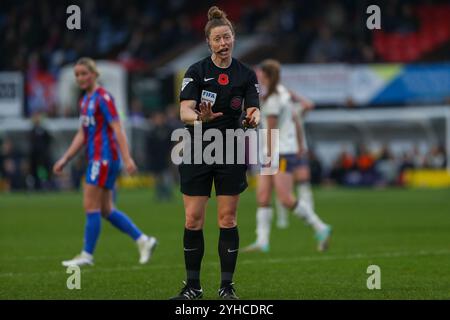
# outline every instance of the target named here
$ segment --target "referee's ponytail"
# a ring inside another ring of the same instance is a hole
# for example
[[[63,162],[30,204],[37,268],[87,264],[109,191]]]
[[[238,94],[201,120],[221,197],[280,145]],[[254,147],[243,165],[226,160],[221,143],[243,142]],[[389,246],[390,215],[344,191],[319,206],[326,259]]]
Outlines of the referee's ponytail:
[[[216,6],[212,6],[208,11],[208,21],[205,27],[205,35],[208,40],[209,36],[212,29],[216,27],[223,26],[229,26],[234,36],[234,28],[231,22],[227,17],[227,14]]]

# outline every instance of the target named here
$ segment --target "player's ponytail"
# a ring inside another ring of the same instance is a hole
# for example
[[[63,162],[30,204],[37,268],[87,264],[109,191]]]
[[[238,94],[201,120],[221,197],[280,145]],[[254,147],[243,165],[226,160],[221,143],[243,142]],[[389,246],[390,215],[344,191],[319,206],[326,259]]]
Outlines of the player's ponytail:
[[[271,59],[267,59],[262,62],[260,66],[261,70],[269,80],[269,84],[267,89],[267,93],[264,97],[264,99],[266,99],[271,95],[277,92],[277,87],[279,83],[280,79],[280,74],[281,68],[280,64],[277,60]]]
[[[212,6],[208,11],[208,21],[205,27],[205,35],[208,40],[209,36],[212,29],[216,27],[223,26],[229,26],[234,36],[234,28],[231,22],[227,17],[227,14],[216,6]]]
[[[94,73],[95,73],[97,78],[101,75],[100,74],[97,67],[95,62],[92,58],[86,57],[81,57],[76,63],[76,65],[81,65],[85,66],[88,70]]]

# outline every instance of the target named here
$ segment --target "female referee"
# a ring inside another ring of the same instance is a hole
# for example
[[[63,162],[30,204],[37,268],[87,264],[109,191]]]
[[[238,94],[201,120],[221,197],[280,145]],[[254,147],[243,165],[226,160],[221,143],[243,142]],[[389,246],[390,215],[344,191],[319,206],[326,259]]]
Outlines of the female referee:
[[[81,125],[70,146],[63,156],[55,164],[53,170],[55,174],[61,174],[63,169],[82,147],[86,145],[86,152],[88,163],[83,203],[86,214],[86,221],[84,237],[84,246],[82,252],[73,259],[62,262],[63,266],[84,265],[93,265],[93,255],[101,227],[101,217],[105,218],[115,227],[128,235],[136,242],[140,255],[139,263],[143,264],[148,262],[157,243],[155,237],[148,237],[139,230],[128,216],[114,207],[112,191],[117,177],[121,169],[121,160],[123,160],[126,171],[130,174],[136,172],[137,168],[130,154],[125,134],[122,128],[112,95],[98,85],[97,81],[99,74],[94,60],[87,58],[80,58],[74,66],[74,71],[77,83],[81,89],[86,92],[80,103]]]
[[[280,129],[279,146],[279,172],[275,175],[258,175],[257,190],[257,200],[258,204],[257,215],[257,241],[242,250],[245,251],[258,251],[267,252],[269,248],[269,241],[273,212],[270,204],[272,191],[274,188],[277,196],[283,206],[293,211],[295,215],[305,220],[315,231],[319,251],[323,251],[327,248],[331,231],[331,227],[323,222],[317,215],[309,204],[302,198],[297,199],[293,194],[294,171],[301,163],[300,156],[304,149],[303,131],[298,121],[297,111],[294,107],[291,94],[280,82],[280,64],[277,60],[268,59],[261,63],[259,75],[260,83],[267,93],[263,96],[261,109],[262,115],[262,127],[269,130]],[[261,149],[271,155],[271,143],[267,141],[267,147]]]
[[[215,6],[208,10],[208,21],[205,27],[205,36],[211,55],[189,67],[183,80],[180,96],[180,116],[192,136],[195,125],[201,124],[204,131],[211,128],[218,129],[225,136],[225,129],[237,129],[241,126],[253,128],[259,124],[259,110],[258,83],[253,70],[232,57],[234,42],[234,28],[224,12]],[[237,209],[239,196],[247,187],[245,164],[215,164],[209,165],[203,162],[199,164],[182,163],[179,167],[181,189],[185,208],[184,253],[187,281],[179,294],[171,299],[189,300],[201,298],[203,293],[200,283],[200,270],[204,249],[203,227],[207,202],[210,196],[213,182],[215,187],[218,209],[218,222],[220,229],[218,248],[221,268],[221,282],[218,294],[221,299],[237,299],[232,281],[238,255],[239,239],[237,224]],[[244,109],[246,119],[239,123]]]

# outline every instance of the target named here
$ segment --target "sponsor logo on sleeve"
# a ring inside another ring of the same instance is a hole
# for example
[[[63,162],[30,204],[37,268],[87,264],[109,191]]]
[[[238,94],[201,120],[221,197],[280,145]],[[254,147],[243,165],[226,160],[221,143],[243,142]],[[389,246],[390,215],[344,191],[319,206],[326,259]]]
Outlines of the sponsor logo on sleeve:
[[[193,82],[193,78],[183,78],[181,89],[181,91],[183,91],[187,85],[191,82]]]

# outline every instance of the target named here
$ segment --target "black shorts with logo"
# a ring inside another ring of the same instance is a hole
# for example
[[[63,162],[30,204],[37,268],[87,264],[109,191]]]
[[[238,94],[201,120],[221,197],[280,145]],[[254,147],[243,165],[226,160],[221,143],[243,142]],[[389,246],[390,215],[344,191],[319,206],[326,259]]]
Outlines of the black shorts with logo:
[[[247,166],[246,164],[201,164],[179,164],[180,182],[180,189],[183,194],[191,196],[211,196],[212,183],[214,184],[216,195],[237,195],[243,192],[248,186],[246,174]]]
[[[188,130],[193,138],[190,143],[190,147],[185,146],[183,153],[185,152],[182,163],[179,166],[180,182],[181,192],[186,195],[193,196],[206,196],[210,197],[213,184],[214,182],[215,191],[216,195],[237,195],[243,192],[248,186],[246,173],[247,169],[247,162],[245,141],[234,137],[232,153],[227,148],[226,143],[217,146],[221,151],[221,155],[218,154],[216,159],[216,148],[211,152],[210,156],[215,158],[207,158],[206,150],[211,142],[201,140],[199,136],[195,136],[192,131]],[[219,134],[225,136],[224,131]],[[195,147],[196,142],[200,148]],[[245,152],[240,154],[239,150]],[[227,140],[224,137],[222,142]]]

